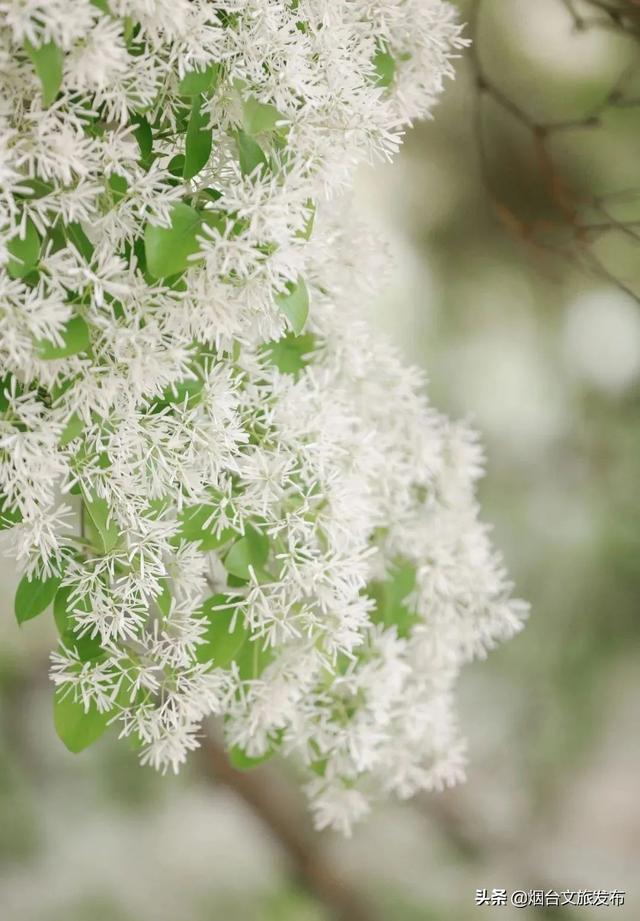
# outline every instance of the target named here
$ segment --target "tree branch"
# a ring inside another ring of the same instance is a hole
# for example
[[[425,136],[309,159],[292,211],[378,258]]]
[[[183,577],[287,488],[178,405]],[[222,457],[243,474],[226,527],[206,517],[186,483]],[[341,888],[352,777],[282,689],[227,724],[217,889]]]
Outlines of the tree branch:
[[[222,746],[209,735],[202,742],[203,760],[206,775],[229,788],[243,801],[260,820],[288,857],[293,872],[300,884],[326,907],[337,921],[379,921],[379,917],[372,908],[336,871],[328,862],[313,839],[313,833],[298,820],[294,810],[283,809],[264,783],[264,774],[260,768],[248,773],[237,771],[231,765]]]
[[[637,239],[636,220],[620,220],[602,205],[603,196],[585,195],[570,187],[557,164],[552,142],[557,135],[578,130],[601,128],[604,114],[611,109],[628,109],[640,105],[639,97],[625,94],[625,89],[638,71],[638,55],[622,72],[601,101],[582,117],[548,122],[535,117],[509,95],[487,71],[482,55],[482,38],[483,0],[473,0],[468,23],[472,44],[467,57],[469,62],[475,87],[474,108],[474,127],[481,177],[487,196],[496,216],[510,234],[520,239],[534,251],[560,255],[585,270],[598,275],[619,288],[640,303],[640,295],[635,288],[606,268],[592,248],[596,237],[607,232],[617,232]],[[543,218],[524,218],[505,199],[492,165],[488,144],[486,102],[493,103],[529,134],[536,170],[552,214]],[[609,21],[637,43],[640,34],[633,28],[640,28],[640,2],[628,0],[618,7],[596,0],[588,0],[591,6],[610,17]],[[573,19],[576,28],[585,29],[595,24],[582,19],[572,0],[558,0]],[[598,221],[587,221],[583,215],[596,211]],[[558,231],[568,231],[564,243],[557,243]],[[638,189],[629,191],[629,199],[638,196]]]

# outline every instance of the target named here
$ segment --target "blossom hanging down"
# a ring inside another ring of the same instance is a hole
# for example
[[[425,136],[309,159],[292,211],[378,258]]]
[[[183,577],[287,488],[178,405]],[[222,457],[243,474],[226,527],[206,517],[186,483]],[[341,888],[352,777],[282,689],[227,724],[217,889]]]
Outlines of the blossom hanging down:
[[[451,6],[436,0],[126,0],[0,0],[0,346],[4,376],[0,390],[0,523],[24,572],[14,603],[20,623],[42,613],[51,602],[61,641],[52,658],[56,730],[71,750],[80,751],[111,726],[135,742],[143,763],[176,770],[198,744],[203,718],[219,716],[233,764],[244,769],[278,752],[302,765],[316,823],[348,830],[379,794],[409,795],[455,782],[463,772],[464,752],[453,713],[453,690],[460,667],[518,629],[524,616],[479,518],[473,492],[483,459],[473,433],[436,413],[425,400],[423,379],[368,327],[365,310],[385,273],[379,240],[353,216],[347,193],[357,165],[393,156],[410,121],[429,113],[463,41]]]

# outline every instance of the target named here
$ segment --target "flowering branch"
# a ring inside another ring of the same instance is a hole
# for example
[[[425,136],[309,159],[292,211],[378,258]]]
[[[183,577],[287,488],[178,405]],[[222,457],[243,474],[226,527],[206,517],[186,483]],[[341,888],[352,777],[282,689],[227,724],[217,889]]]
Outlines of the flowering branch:
[[[0,0],[3,97],[14,105],[0,114],[0,351],[5,372],[0,388],[0,521],[24,573],[14,603],[19,624],[38,617],[51,605],[61,641],[51,658],[56,731],[70,750],[81,751],[113,726],[139,749],[141,763],[176,771],[199,742],[204,718],[218,717],[233,766],[247,770],[279,752],[300,764],[316,825],[348,832],[376,796],[442,788],[463,776],[464,748],[454,719],[453,690],[460,667],[520,629],[525,613],[480,522],[474,494],[483,459],[474,433],[434,412],[425,398],[423,378],[369,328],[365,307],[387,272],[380,242],[353,212],[348,192],[357,165],[393,157],[410,122],[429,113],[464,41],[452,7],[441,0],[360,0],[344,5],[328,0],[76,0],[36,0],[26,5]]]

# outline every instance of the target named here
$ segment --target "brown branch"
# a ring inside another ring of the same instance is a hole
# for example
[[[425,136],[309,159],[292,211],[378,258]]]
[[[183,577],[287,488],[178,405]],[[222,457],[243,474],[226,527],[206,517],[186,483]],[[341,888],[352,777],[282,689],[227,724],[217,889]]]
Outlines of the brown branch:
[[[635,221],[620,221],[603,207],[603,197],[578,195],[568,184],[556,164],[551,143],[555,135],[578,130],[602,128],[602,116],[611,108],[629,108],[640,103],[638,98],[625,96],[624,88],[637,70],[637,61],[624,68],[606,96],[583,117],[546,123],[536,118],[521,105],[510,97],[486,71],[481,54],[481,31],[480,24],[483,0],[473,0],[468,25],[472,42],[468,57],[476,90],[474,101],[474,128],[483,185],[496,217],[510,234],[520,239],[533,251],[554,253],[569,259],[583,269],[596,273],[640,301],[640,296],[626,283],[608,270],[591,250],[592,243],[600,233],[616,230],[636,239]],[[542,182],[555,216],[551,219],[524,220],[502,197],[493,174],[487,143],[485,102],[489,99],[530,134],[537,173]],[[640,0],[626,0],[627,6],[613,7],[608,0],[588,0],[592,7],[608,17],[608,24],[640,41]],[[573,0],[559,0],[579,29],[589,28],[590,23],[579,14]],[[567,247],[549,241],[548,234],[556,234],[560,230],[569,230],[573,244]],[[591,224],[580,218],[585,209],[595,210],[599,216],[597,223]],[[632,190],[631,195],[636,196],[639,190]]]
[[[319,849],[317,837],[297,817],[294,810],[283,808],[264,782],[264,769],[258,768],[251,772],[241,772],[234,769],[229,762],[222,746],[209,735],[203,741],[203,761],[207,776],[226,786],[236,794],[260,820],[284,852],[299,883],[328,909],[337,921],[378,921],[378,917],[370,906],[341,876],[329,863]]]

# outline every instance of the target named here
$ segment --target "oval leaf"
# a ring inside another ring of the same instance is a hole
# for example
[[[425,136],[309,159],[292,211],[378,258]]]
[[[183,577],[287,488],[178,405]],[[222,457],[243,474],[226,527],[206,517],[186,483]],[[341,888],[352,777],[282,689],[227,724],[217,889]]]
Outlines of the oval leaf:
[[[39,353],[39,357],[45,360],[57,360],[87,351],[90,345],[89,327],[82,317],[75,315],[68,321],[62,333],[63,344],[59,345],[49,340],[37,340],[36,345]]]
[[[24,238],[16,235],[8,242],[7,248],[11,257],[7,265],[7,272],[14,278],[24,277],[30,274],[38,264],[41,244],[38,232],[32,220],[28,219],[26,223]]]
[[[159,595],[155,597],[155,601],[160,612],[165,617],[169,615],[171,607],[171,594],[168,579],[162,577],[159,581],[161,586],[161,591]]]
[[[72,606],[70,603],[70,597],[74,588],[69,585],[63,585],[58,590],[55,596],[53,604],[53,612],[54,620],[60,636],[65,638],[65,645],[69,645],[66,640],[73,632],[73,611],[89,612],[90,608],[90,603],[88,598],[84,596],[74,601]]]
[[[315,336],[309,333],[298,336],[289,333],[279,340],[266,344],[263,349],[264,353],[272,364],[276,366],[281,373],[298,374],[309,363],[310,357],[317,345]]]
[[[302,332],[308,315],[309,305],[309,295],[305,282],[300,276],[296,284],[288,283],[286,292],[275,296],[275,300],[280,309],[288,319],[294,333],[298,335]]]
[[[64,647],[68,650],[72,650],[81,662],[95,661],[104,659],[105,651],[102,646],[100,636],[93,637],[87,633],[80,636],[70,630],[61,635],[61,641]]]
[[[385,581],[369,583],[367,594],[376,601],[375,609],[370,613],[373,623],[380,623],[387,627],[394,627],[400,637],[408,637],[416,624],[420,622],[420,618],[413,612],[406,602],[415,587],[416,574],[415,567],[409,562],[400,562]]]
[[[25,43],[25,49],[33,63],[42,87],[43,107],[48,108],[55,99],[61,86],[63,74],[63,51],[53,42],[49,42],[36,48],[28,39]]]
[[[65,697],[63,689],[58,689],[54,695],[54,723],[57,734],[68,750],[74,753],[78,753],[87,748],[103,735],[113,714],[109,711],[101,714],[95,705],[91,704],[89,710],[85,712],[83,705],[73,700],[72,696],[67,689]]]
[[[207,599],[198,611],[195,616],[207,620],[207,625],[203,636],[204,642],[196,648],[196,659],[202,663],[211,662],[218,667],[227,668],[234,659],[246,641],[249,634],[243,616],[237,611],[234,596],[219,594]]]
[[[304,228],[296,233],[296,237],[309,241],[313,233],[316,213],[316,205],[310,198],[306,204],[308,214]]]
[[[180,516],[181,526],[176,538],[199,543],[199,549],[203,551],[217,549],[234,538],[238,532],[225,528],[219,534],[214,526],[219,514],[219,510],[217,506],[204,503],[189,507],[182,512]]]
[[[237,130],[236,137],[241,173],[247,177],[259,168],[266,168],[268,165],[267,157],[261,147],[243,130]]]
[[[61,447],[64,447],[81,434],[84,428],[84,423],[80,417],[74,412],[70,417],[60,437],[59,443]]]
[[[99,659],[104,656],[104,650],[101,645],[100,635],[93,637],[88,633],[79,636],[74,630],[74,623],[73,612],[79,611],[88,612],[90,608],[90,600],[86,597],[78,598],[71,606],[69,600],[73,590],[71,586],[61,586],[57,592],[53,604],[53,615],[62,643],[66,649],[74,651],[80,661],[84,662]]]
[[[197,237],[202,221],[200,214],[192,207],[183,203],[177,203],[171,210],[171,226],[167,228],[147,224],[144,237],[147,268],[153,278],[162,278],[177,274],[186,270],[190,264],[189,257],[198,252],[200,247]]]
[[[133,121],[136,126],[133,132],[139,146],[141,159],[144,165],[149,164],[151,159],[153,144],[153,136],[151,127],[147,119],[143,116],[134,116]]]
[[[377,77],[377,84],[381,87],[389,87],[393,82],[396,70],[396,64],[394,59],[386,50],[379,50],[374,57],[373,62]]]
[[[236,770],[243,771],[248,771],[266,762],[274,756],[276,750],[270,749],[263,755],[256,757],[249,757],[239,746],[234,746],[229,750],[228,755],[229,761]]]
[[[239,670],[240,678],[244,681],[256,680],[273,660],[274,656],[274,652],[272,647],[268,647],[264,648],[260,640],[250,640],[244,644],[237,655],[235,660]]]
[[[248,526],[244,537],[234,543],[224,561],[225,567],[229,573],[238,578],[246,580],[250,579],[250,566],[255,571],[263,566],[267,559],[269,550],[269,541],[267,537],[252,527]]]
[[[70,241],[83,257],[87,263],[90,263],[93,255],[94,249],[93,245],[87,236],[80,223],[76,222],[71,222],[66,229],[67,235]]]
[[[253,97],[251,97],[243,102],[243,123],[245,132],[249,135],[255,135],[274,130],[278,121],[282,121],[283,117],[273,105],[260,102]]]
[[[54,620],[59,633],[62,636],[69,629],[69,619],[68,615],[69,597],[72,590],[72,586],[61,586],[56,593],[53,604],[53,610]]]
[[[22,513],[16,508],[11,508],[8,504],[5,496],[0,496],[0,530],[6,530],[21,522],[23,518]]]
[[[29,579],[24,575],[18,586],[15,597],[15,613],[18,623],[22,623],[35,617],[44,611],[53,600],[60,584],[60,577],[51,577],[47,579],[41,579],[37,577]]]
[[[110,516],[110,509],[105,499],[97,496],[85,497],[85,506],[90,517],[100,537],[103,553],[109,553],[115,546],[118,541],[120,535],[118,527],[114,521]]]
[[[185,159],[183,173],[184,179],[191,179],[201,171],[208,161],[212,147],[212,131],[210,127],[206,127],[207,117],[201,113],[201,98],[197,96],[194,100],[192,110],[187,129],[185,141]]]
[[[179,94],[185,96],[196,96],[202,93],[205,93],[214,86],[217,79],[219,67],[213,64],[201,71],[197,70],[187,72],[179,83],[178,90]]]

